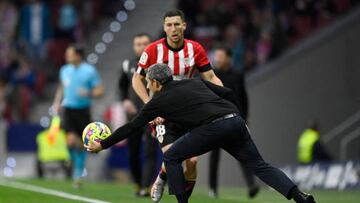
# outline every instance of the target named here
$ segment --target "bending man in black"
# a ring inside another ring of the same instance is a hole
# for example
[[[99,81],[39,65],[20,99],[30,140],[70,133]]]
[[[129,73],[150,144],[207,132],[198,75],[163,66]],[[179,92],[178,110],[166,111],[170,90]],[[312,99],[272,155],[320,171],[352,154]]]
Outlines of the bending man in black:
[[[88,145],[85,146],[89,152],[97,152],[107,148],[128,137],[140,127],[145,125],[154,119],[159,116],[172,122],[180,124],[187,127],[189,131],[175,142],[164,154],[164,163],[168,173],[169,193],[175,195],[179,203],[188,203],[188,198],[185,191],[185,181],[181,162],[188,158],[201,155],[215,148],[222,148],[238,160],[243,162],[245,166],[263,181],[289,199],[293,199],[299,203],[315,203],[313,196],[300,191],[294,183],[282,172],[278,169],[271,166],[263,160],[251,138],[244,121],[239,115],[239,111],[233,103],[237,102],[230,89],[223,88],[202,80],[191,80],[173,81],[171,70],[164,64],[155,64],[150,67],[147,73],[147,87],[154,93],[154,97],[147,103],[136,118],[129,123],[117,129],[111,136],[99,143],[93,141]]]

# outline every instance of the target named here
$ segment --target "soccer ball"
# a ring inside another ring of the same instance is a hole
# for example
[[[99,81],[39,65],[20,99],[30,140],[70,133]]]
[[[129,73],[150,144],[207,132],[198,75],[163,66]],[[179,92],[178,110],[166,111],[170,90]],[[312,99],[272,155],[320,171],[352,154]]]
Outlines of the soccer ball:
[[[102,140],[103,140],[111,135],[111,132],[108,126],[105,124],[101,122],[93,122],[89,124],[88,124],[83,131],[82,135],[82,139],[84,143],[84,144],[88,145],[89,141],[89,140],[93,140],[97,142],[99,142]]]

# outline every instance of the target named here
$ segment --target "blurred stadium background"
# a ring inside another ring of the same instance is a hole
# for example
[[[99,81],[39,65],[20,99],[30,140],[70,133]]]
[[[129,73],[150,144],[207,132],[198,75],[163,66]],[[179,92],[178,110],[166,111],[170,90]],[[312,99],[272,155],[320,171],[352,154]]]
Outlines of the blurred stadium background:
[[[245,74],[250,106],[249,125],[254,139],[265,160],[281,168],[306,190],[315,190],[314,194],[319,196],[319,202],[359,202],[360,178],[360,110],[360,11],[359,2],[355,0],[225,0],[151,0],[60,0],[56,1],[26,0],[0,0],[0,169],[0,202],[49,202],[73,202],[68,200],[21,190],[5,186],[9,180],[27,184],[36,185],[111,202],[147,202],[151,201],[134,199],[129,185],[128,164],[126,143],[96,155],[89,155],[85,174],[88,182],[83,191],[73,191],[69,182],[38,180],[36,135],[50,125],[51,117],[50,109],[58,80],[58,70],[64,63],[64,51],[71,41],[86,44],[87,61],[98,68],[106,88],[105,96],[95,101],[92,106],[93,120],[111,123],[112,115],[119,115],[116,106],[119,102],[118,81],[122,60],[132,57],[132,38],[136,33],[147,32],[155,39],[162,37],[162,16],[170,8],[178,8],[184,11],[188,25],[185,37],[199,41],[206,49],[211,60],[214,48],[220,43],[230,46],[234,54],[234,67]],[[192,202],[285,202],[279,195],[263,190],[257,199],[251,201],[246,199],[242,187],[244,182],[237,163],[223,152],[220,168],[219,183],[221,187],[220,200],[207,199],[208,155],[201,156],[199,167],[199,179]],[[307,165],[297,165],[297,144],[299,136],[310,119],[318,122],[322,142],[334,159],[334,162],[324,162]],[[37,23],[29,21],[31,5],[38,3],[43,6],[42,16]],[[63,177],[50,174],[48,178],[59,179]],[[115,181],[108,183],[95,183],[98,181]],[[174,201],[169,196],[163,202]],[[38,28],[34,37],[33,25]]]

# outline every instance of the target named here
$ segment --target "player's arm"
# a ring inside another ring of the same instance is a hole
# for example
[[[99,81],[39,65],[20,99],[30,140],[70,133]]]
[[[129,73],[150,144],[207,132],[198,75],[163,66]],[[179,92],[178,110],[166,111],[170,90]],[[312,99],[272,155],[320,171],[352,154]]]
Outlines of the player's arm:
[[[149,102],[150,98],[146,90],[146,88],[143,82],[145,80],[145,76],[137,72],[136,71],[133,75],[132,80],[132,86],[134,90],[136,93],[145,104]]]
[[[195,56],[195,64],[200,74],[203,79],[211,82],[214,84],[221,86],[223,86],[223,84],[221,80],[217,77],[213,70],[211,66],[208,58],[204,48],[198,43],[194,43],[195,53],[194,58]]]
[[[61,102],[63,95],[63,86],[60,84],[62,83],[60,83],[57,88],[54,99],[53,104],[53,106],[52,106],[57,113],[59,112],[61,104]]]
[[[95,67],[94,67],[92,72],[90,73],[92,74],[91,78],[92,78],[90,83],[91,88],[88,96],[96,98],[97,97],[101,97],[104,93],[104,85],[103,85],[99,74]]]
[[[204,72],[200,72],[201,77],[205,80],[212,82],[212,83],[220,86],[224,86],[223,85],[222,81],[218,78],[212,69],[209,70]]]
[[[96,86],[91,90],[91,97],[101,97],[104,93],[104,85],[101,84]]]

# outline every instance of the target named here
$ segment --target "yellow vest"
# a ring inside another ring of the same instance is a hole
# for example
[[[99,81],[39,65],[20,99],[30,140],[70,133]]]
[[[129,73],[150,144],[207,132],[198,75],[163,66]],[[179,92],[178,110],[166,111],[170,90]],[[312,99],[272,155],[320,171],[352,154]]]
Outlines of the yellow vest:
[[[38,152],[38,157],[41,162],[58,161],[64,161],[69,160],[69,154],[66,142],[66,133],[61,129],[54,130],[46,129],[38,134],[37,136]]]
[[[315,130],[311,129],[306,129],[300,136],[298,143],[298,161],[301,163],[310,163],[313,159],[313,147],[317,140],[318,142],[319,138],[319,132]]]

